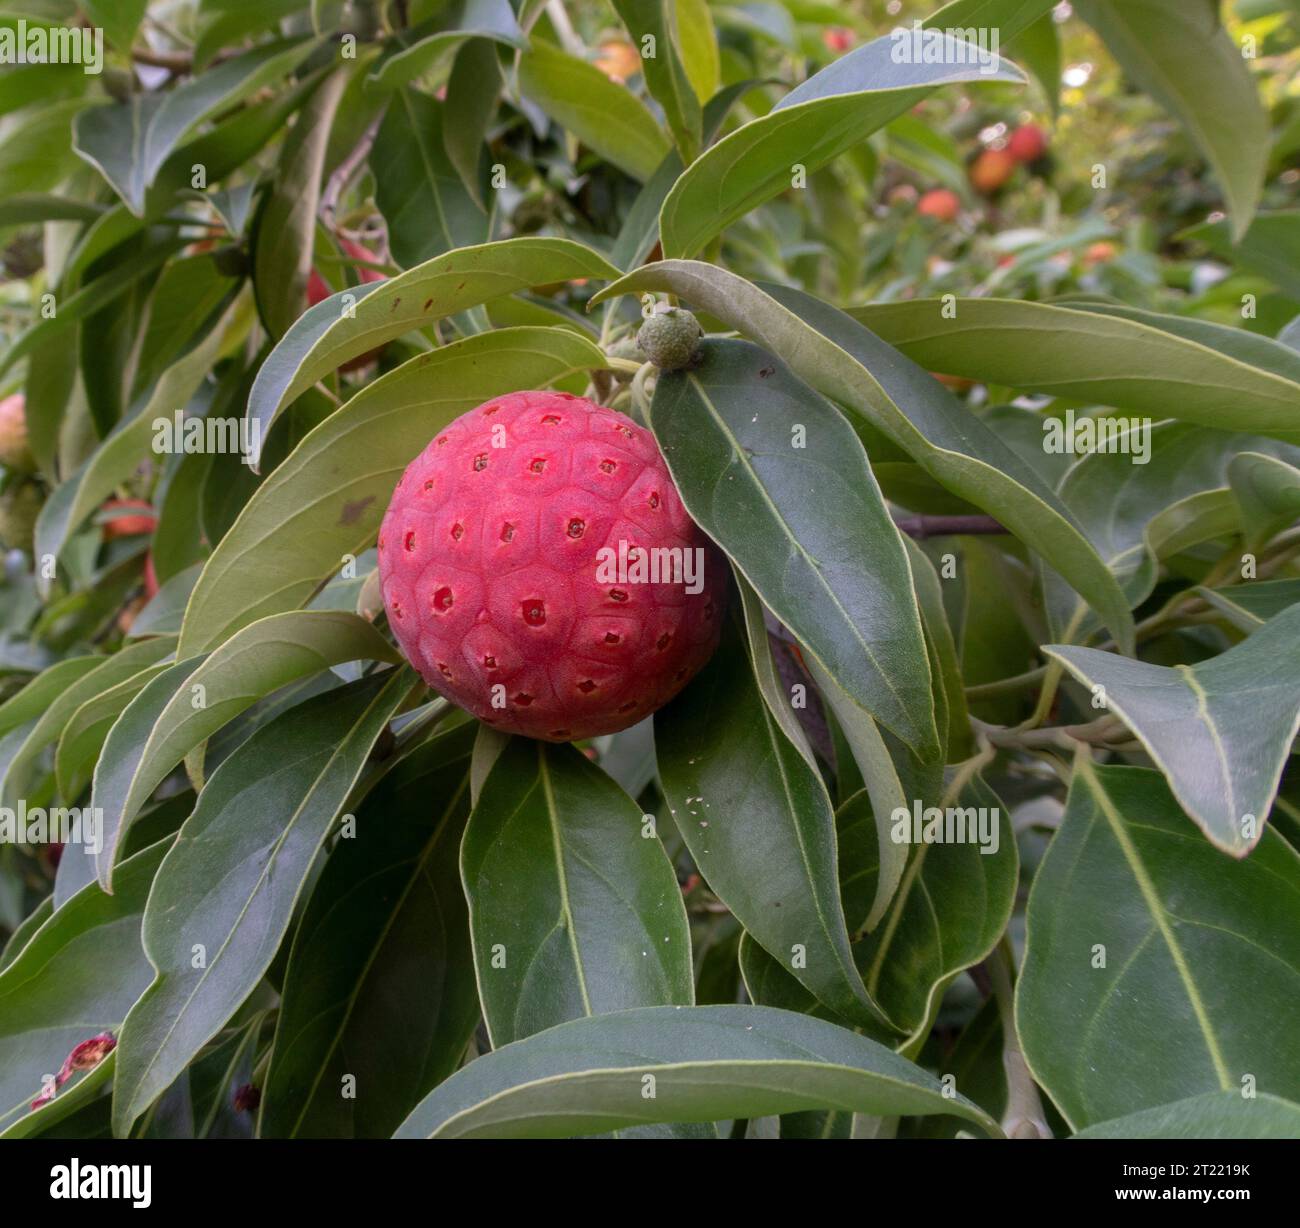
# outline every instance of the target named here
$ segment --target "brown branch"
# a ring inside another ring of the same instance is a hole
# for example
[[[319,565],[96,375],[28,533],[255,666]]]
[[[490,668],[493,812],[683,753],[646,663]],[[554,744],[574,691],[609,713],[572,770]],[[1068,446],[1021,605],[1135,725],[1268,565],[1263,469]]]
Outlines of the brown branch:
[[[933,537],[969,535],[986,535],[1005,534],[1009,531],[992,517],[980,514],[962,515],[921,515],[897,514],[893,517],[899,529],[911,537],[921,540]]]

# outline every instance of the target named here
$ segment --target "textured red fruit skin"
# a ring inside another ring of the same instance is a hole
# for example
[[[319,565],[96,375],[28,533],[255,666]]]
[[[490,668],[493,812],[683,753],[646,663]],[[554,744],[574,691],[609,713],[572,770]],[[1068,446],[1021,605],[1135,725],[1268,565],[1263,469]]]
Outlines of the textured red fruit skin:
[[[403,652],[432,688],[495,728],[549,741],[566,741],[619,731],[666,704],[706,662],[717,646],[728,584],[726,560],[688,516],[651,434],[625,416],[568,393],[529,391],[499,397],[463,415],[436,436],[400,479],[379,532],[379,568],[389,623]],[[680,584],[598,581],[601,547],[617,550],[620,540],[631,548],[701,549],[703,589],[693,596]]]

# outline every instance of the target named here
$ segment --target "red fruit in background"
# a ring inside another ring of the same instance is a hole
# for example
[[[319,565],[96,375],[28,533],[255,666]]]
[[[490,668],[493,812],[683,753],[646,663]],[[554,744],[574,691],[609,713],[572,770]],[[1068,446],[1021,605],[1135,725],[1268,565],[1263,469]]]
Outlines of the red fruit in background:
[[[1015,171],[1018,164],[1007,149],[985,149],[977,156],[968,169],[968,173],[971,184],[977,191],[985,195],[992,195],[1002,187]]]
[[[103,511],[109,516],[102,524],[102,535],[104,542],[123,537],[152,533],[157,523],[156,515],[151,505],[145,501],[133,499],[122,500],[115,499],[104,502]],[[125,514],[134,511],[141,514]]]
[[[21,393],[15,393],[0,400],[0,462],[6,469],[22,472],[29,472],[36,466],[30,448],[29,437],[25,414],[25,396]]]
[[[593,64],[612,81],[621,84],[642,71],[642,59],[635,46],[623,40],[606,40],[600,44],[599,52]]]
[[[960,200],[955,193],[947,189],[933,189],[923,194],[918,201],[917,208],[918,214],[946,222],[951,222],[957,219],[960,209]]]
[[[146,556],[143,572],[144,592],[146,600],[151,600],[160,590],[151,550]]]
[[[307,301],[309,309],[335,293],[314,267],[310,274],[307,286]],[[337,242],[344,254],[352,260],[361,264],[379,262],[379,257],[366,247],[339,235]],[[342,371],[353,371],[376,361],[381,351],[382,347],[349,360],[341,366]],[[361,283],[366,284],[386,280],[386,275],[372,268],[360,267],[358,272]]]
[[[435,437],[399,480],[379,533],[379,568],[388,620],[402,650],[430,686],[495,728],[545,740],[564,741],[611,733],[632,725],[670,700],[706,662],[718,642],[726,590],[726,560],[688,516],[651,434],[625,416],[570,394],[529,390],[499,397],[463,415]],[[692,595],[681,582],[650,583],[634,572],[639,547],[642,568],[664,548],[693,553],[703,587]]]
[[[1020,126],[1011,133],[1005,149],[1017,163],[1031,163],[1042,157],[1047,152],[1048,142],[1046,134],[1039,126],[1031,123]]]
[[[1089,245],[1085,250],[1082,258],[1084,265],[1089,267],[1101,263],[1105,263],[1113,259],[1117,253],[1115,245],[1107,241],[1099,241]]]
[[[822,40],[827,49],[836,53],[841,53],[850,49],[854,45],[855,37],[852,31],[843,27],[829,27],[822,32]]]

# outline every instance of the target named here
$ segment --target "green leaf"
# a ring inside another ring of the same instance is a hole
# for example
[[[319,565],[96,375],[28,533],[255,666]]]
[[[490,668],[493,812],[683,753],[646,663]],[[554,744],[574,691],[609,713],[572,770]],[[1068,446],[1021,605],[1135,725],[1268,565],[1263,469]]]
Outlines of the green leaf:
[[[253,246],[253,281],[260,314],[272,337],[281,337],[304,311],[308,281],[311,273],[319,196],[330,132],[348,80],[347,72],[337,71],[329,75],[310,98],[285,139],[276,174],[255,224]]]
[[[677,43],[687,76],[700,102],[705,103],[716,94],[721,84],[719,41],[707,0],[672,0],[672,7],[675,11]]]
[[[633,44],[642,54],[642,71],[648,91],[663,109],[670,130],[684,163],[689,165],[699,153],[702,138],[700,98],[696,94],[684,64],[676,27],[676,0],[613,0],[614,7],[627,30]],[[654,54],[646,54],[646,49],[651,47]]]
[[[196,345],[163,373],[154,387],[78,469],[56,488],[43,507],[36,529],[36,554],[58,558],[69,538],[117,488],[132,475],[148,451],[153,435],[153,419],[171,415],[176,407],[185,405],[207,376],[223,345],[228,342],[227,331],[238,323],[243,295],[234,301],[220,319]],[[48,592],[50,580],[42,575],[43,585]]]
[[[178,667],[163,661],[141,670],[84,701],[72,715],[62,733],[55,753],[55,768],[58,791],[65,798],[78,798],[91,780],[101,749],[111,727],[131,700],[155,677]]]
[[[428,95],[406,88],[397,93],[390,103],[370,156],[370,166],[376,180],[376,201],[386,221],[390,246],[397,264],[407,269],[457,248],[484,242],[488,236],[488,216],[465,186],[443,143],[452,135],[445,121],[449,109]],[[481,133],[473,151],[473,169],[477,171]],[[495,67],[495,48],[485,42],[493,61]]]
[[[632,799],[573,746],[515,738],[504,749],[484,782],[461,846],[461,871],[469,906],[475,964],[486,1025],[495,1048],[567,1020],[643,1006],[693,1003],[690,935],[680,889],[664,848]]]
[[[103,28],[110,43],[120,51],[130,51],[137,31],[146,11],[148,0],[85,0],[85,7],[92,26]]]
[[[68,688],[103,663],[104,657],[87,655],[58,662],[41,671],[18,692],[0,704],[0,735],[7,734],[23,725],[37,721],[53,702]]]
[[[1300,469],[1296,465],[1261,452],[1242,452],[1231,458],[1228,467],[1228,479],[1239,508],[1248,551],[1264,545],[1274,534],[1300,520]]]
[[[1011,64],[969,64],[966,47],[945,34],[945,63],[908,63],[895,60],[896,39],[887,35],[848,53],[795,88],[769,112],[726,136],[691,165],[677,182],[664,203],[660,221],[664,255],[673,259],[693,256],[734,221],[791,186],[793,168],[800,165],[810,174],[921,101],[940,85],[984,81],[1022,84],[1025,77]]]
[[[0,202],[0,229],[61,220],[94,223],[105,214],[105,206],[47,194],[13,195]]]
[[[1132,644],[1132,618],[1120,588],[1058,498],[1041,478],[936,382],[848,316],[797,290],[769,286],[769,294],[741,278],[700,262],[669,261],[643,267],[593,296],[592,305],[618,294],[652,289],[676,292],[787,361],[796,375],[827,397],[850,409],[863,428],[888,437],[868,446],[874,464],[892,441],[946,487],[994,516],[1036,550],[1098,610],[1121,645]]]
[[[807,1109],[835,1108],[878,1115],[954,1113],[996,1136],[997,1125],[979,1108],[960,1096],[947,1100],[938,1079],[883,1046],[835,1025],[789,1012],[751,1005],[644,1008],[569,1022],[481,1057],[433,1091],[398,1130],[396,1137],[563,1137],[592,1134],[650,1122],[707,1121],[748,1118]],[[654,1077],[654,1097],[646,1097],[647,1077]]]
[[[137,217],[144,215],[146,192],[173,150],[203,120],[228,109],[265,86],[279,81],[295,69],[317,44],[310,40],[281,40],[264,45],[210,69],[167,93],[134,94],[129,102],[89,108],[78,116],[73,126],[75,152],[96,167]]]
[[[521,327],[480,334],[420,355],[374,381],[312,431],[260,486],[207,562],[191,598],[180,640],[185,656],[209,650],[255,619],[304,605],[328,576],[372,544],[393,490],[404,469],[439,430],[469,409],[511,390],[543,387],[576,371],[604,366],[604,354],[589,340],[566,329]],[[343,463],[349,458],[365,457],[364,467]]]
[[[1087,1139],[1235,1140],[1254,1139],[1300,1139],[1300,1105],[1268,1093],[1246,1097],[1238,1090],[1205,1093],[1098,1123],[1079,1132],[1073,1137]]]
[[[924,27],[942,29],[996,28],[1004,45],[1056,6],[1056,0],[953,0],[923,20]]]
[[[1167,777],[1177,800],[1217,847],[1240,859],[1257,845],[1300,723],[1300,607],[1292,606],[1223,654],[1190,666],[1164,667],[1087,648],[1050,645],[1042,650],[1060,660],[1086,686],[1103,687],[1106,706],[1126,722]]]
[[[123,863],[119,894],[109,897],[92,884],[81,890],[39,928],[0,976],[0,1129],[26,1118],[29,1103],[41,1093],[43,1078],[57,1073],[74,1046],[104,1031],[117,1031],[128,1010],[150,981],[150,967],[140,943],[140,920],[155,872],[167,846],[161,842]],[[63,1094],[75,1091],[73,1084]]]
[[[905,549],[851,427],[833,407],[791,374],[783,363],[746,341],[704,341],[697,366],[658,377],[649,420],[686,506],[697,523],[727,551],[768,606],[858,705],[928,758],[938,755],[927,654]]]
[[[387,280],[343,290],[311,308],[287,331],[261,366],[249,397],[248,417],[260,424],[262,440],[279,413],[305,390],[344,363],[424,324],[501,296],[554,281],[588,277],[605,278],[618,276],[617,270],[591,249],[564,238],[523,237],[452,251]]]
[[[1238,264],[1244,269],[1268,279],[1291,298],[1300,300],[1300,209],[1295,210],[1262,212],[1256,215],[1246,232],[1235,240],[1228,221],[1206,222],[1182,232],[1178,238],[1198,240],[1206,245],[1213,253]]]
[[[901,832],[907,839],[897,842],[909,864],[882,923],[854,943],[854,956],[868,989],[896,1024],[913,1036],[923,1032],[944,991],[958,973],[985,958],[998,942],[1010,919],[1019,878],[1019,857],[1010,818],[995,793],[976,777],[956,799],[934,799],[942,808],[937,830],[939,842],[925,843],[934,814],[922,812],[921,843],[914,844],[916,829],[913,819],[923,800],[905,806],[906,828],[892,812],[880,818],[867,794],[860,793],[846,803],[837,814],[844,906],[848,916],[861,915],[874,894],[879,868],[877,831],[887,826],[892,841]],[[963,824],[967,839],[944,843],[950,815],[958,837]]]
[[[1097,766],[1085,754],[1078,759],[1064,818],[1034,879],[1027,912],[1027,947],[1016,999],[1018,1030],[1029,1067],[1075,1129],[1205,1092],[1240,1093],[1248,1074],[1262,1092],[1287,1094],[1300,1080],[1300,1038],[1291,1024],[1300,983],[1300,901],[1297,853],[1271,828],[1249,859],[1229,862],[1193,833],[1159,773],[1149,769]]]
[[[496,44],[487,39],[469,39],[458,51],[448,80],[442,127],[442,141],[445,153],[473,202],[484,206],[484,194],[482,166],[486,135],[496,109],[502,85],[502,77]]]
[[[1197,543],[1236,533],[1241,526],[1241,507],[1229,489],[1234,454],[1257,452],[1300,460],[1300,449],[1259,437],[1229,433],[1168,420],[1157,424],[1124,418],[1109,422],[1106,450],[1095,450],[1078,457],[1057,489],[1124,590],[1131,605],[1136,606],[1149,596],[1157,583],[1159,562]],[[1077,643],[1095,628],[1096,618],[1076,596],[1050,576],[1044,585],[1052,636]],[[1072,442],[1062,422],[1063,429],[1053,445]],[[1052,420],[1042,420],[1043,429],[1054,425]]]
[[[1209,162],[1221,184],[1233,222],[1233,235],[1239,239],[1246,230],[1262,193],[1270,146],[1269,120],[1241,49],[1220,25],[1217,5],[1176,0],[1077,0],[1076,13],[1095,28],[1128,77],[1178,118]]]
[[[1282,579],[1237,584],[1221,589],[1209,589],[1198,586],[1197,593],[1213,607],[1226,614],[1231,622],[1240,629],[1249,633],[1290,607],[1300,601],[1300,579]]]
[[[457,1069],[480,1015],[473,964],[464,956],[470,940],[467,910],[459,878],[458,851],[469,808],[468,771],[475,726],[469,722],[412,752],[384,776],[359,809],[356,834],[338,841],[303,913],[289,958],[258,1132],[260,1137],[389,1137],[422,1096]],[[350,1074],[357,1080],[357,1097],[340,1096],[341,1079]]]
[[[74,151],[72,134],[78,117],[89,109],[85,99],[75,98],[60,101],[40,103],[7,116],[0,123],[0,201],[21,195],[50,192],[77,170],[78,164]],[[46,80],[52,66],[32,66]],[[6,76],[16,70],[6,66]]]
[[[429,71],[449,48],[470,38],[488,39],[521,49],[527,47],[527,39],[521,30],[508,0],[456,0],[435,19],[399,34],[393,50],[383,58],[369,76],[368,84],[378,90],[393,90],[409,84]]]
[[[752,936],[811,992],[845,1019],[884,1036],[880,1012],[867,993],[854,966],[838,886],[836,838],[830,801],[820,776],[785,735],[763,701],[746,658],[742,627],[733,611],[716,655],[684,691],[655,717],[655,740],[660,782],[677,827],[704,879]]]
[[[1177,334],[1186,321],[1145,312],[1141,321],[1072,306],[993,299],[959,299],[954,318],[944,318],[940,299],[859,307],[849,313],[928,369],[1009,387],[1145,413],[1159,420],[1170,416],[1221,430],[1248,431],[1300,443],[1295,411],[1300,383]],[[1295,361],[1279,343],[1277,361]]]
[[[534,41],[530,49],[519,57],[519,89],[525,97],[536,103],[549,117],[600,156],[640,181],[648,180],[667,153],[670,145],[650,111],[627,87],[611,81],[598,68],[545,42]]]
[[[0,800],[24,795],[29,792],[36,757],[58,739],[81,704],[134,675],[142,668],[153,665],[174,651],[175,641],[170,638],[159,638],[126,647],[111,656],[99,658],[93,668],[86,672],[73,676],[61,685],[44,709],[31,732],[0,775]],[[71,804],[77,801],[74,796],[62,799]]]
[[[143,920],[143,944],[158,976],[130,1010],[120,1036],[113,1108],[114,1133],[120,1137],[181,1072],[252,992],[275,956],[323,840],[361,772],[375,742],[411,689],[412,675],[403,668],[365,679],[307,701],[259,730],[214,772],[157,876]],[[205,955],[197,968],[196,945]]]
[[[114,864],[125,830],[153,792],[190,751],[260,699],[291,682],[351,660],[400,662],[391,644],[369,623],[351,612],[299,611],[270,616],[242,629],[202,661],[182,661],[176,671],[152,682],[129,704],[109,734],[95,775],[92,805],[102,811],[104,838],[96,872],[105,891],[112,890]]]

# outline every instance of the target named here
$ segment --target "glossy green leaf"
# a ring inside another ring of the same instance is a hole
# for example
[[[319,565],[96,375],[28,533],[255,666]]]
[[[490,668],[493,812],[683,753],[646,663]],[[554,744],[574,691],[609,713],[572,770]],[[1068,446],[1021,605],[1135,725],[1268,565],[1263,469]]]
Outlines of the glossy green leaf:
[[[258,215],[253,242],[253,283],[262,320],[273,338],[281,338],[306,307],[308,282],[312,268],[318,204],[330,132],[348,80],[345,72],[337,71],[329,75],[309,99],[282,145],[276,176]]]
[[[874,305],[853,310],[852,315],[927,369],[1046,394],[1145,413],[1158,420],[1169,416],[1222,430],[1247,431],[1300,443],[1295,407],[1300,396],[1300,383],[1178,334],[1182,321],[1145,312],[1140,321],[1072,306],[993,299],[959,299],[952,318],[945,318],[939,299]],[[1282,352],[1277,361],[1295,361]]]
[[[896,1025],[915,1035],[927,1025],[944,990],[961,971],[985,959],[1003,933],[1011,916],[1019,877],[1019,856],[1010,820],[998,797],[978,778],[940,811],[939,800],[907,799],[906,821],[891,812],[881,824],[868,794],[860,793],[837,812],[844,907],[848,916],[859,916],[875,894],[879,867],[877,831],[887,826],[889,838],[903,849],[907,869],[881,923],[854,942],[854,957],[868,988]]]
[[[114,1130],[120,1137],[180,1073],[256,987],[276,953],[323,840],[361,772],[375,742],[411,689],[412,675],[403,669],[371,677],[307,701],[258,731],[213,774],[158,874],[143,921],[143,945],[158,975],[128,1014],[119,1040],[113,1110]]]
[[[701,103],[705,103],[715,95],[721,83],[719,40],[707,0],[671,0],[675,15],[679,50],[688,79]]]
[[[409,84],[429,71],[450,48],[470,38],[488,39],[518,48],[526,47],[527,42],[508,0],[453,0],[437,18],[400,33],[394,46],[369,75],[369,84],[379,90],[393,90]]]
[[[883,1046],[835,1025],[789,1012],[749,1005],[645,1008],[568,1022],[478,1059],[432,1092],[400,1127],[396,1137],[570,1137],[652,1122],[727,1120],[809,1109],[836,1108],[879,1115],[918,1115],[951,1111],[991,1134],[998,1134],[995,1122],[961,1095],[947,1100],[938,1079]],[[653,1077],[654,1096],[644,1093]]]
[[[407,269],[454,249],[484,242],[488,236],[488,215],[466,188],[444,145],[451,132],[448,107],[427,95],[405,87],[391,100],[371,153],[370,166],[376,180],[376,201],[387,223],[389,243],[396,262]],[[473,168],[477,169],[479,144],[475,144]],[[484,44],[492,55],[495,68],[495,51],[491,44]]]
[[[170,417],[176,407],[185,405],[205,379],[227,338],[227,330],[237,325],[242,299],[235,300],[207,335],[163,373],[150,393],[111,433],[80,468],[57,487],[43,507],[36,529],[36,554],[59,557],[70,535],[78,529],[116,488],[132,475],[149,450],[153,437],[153,422],[156,417]]]
[[[854,966],[838,888],[836,836],[830,801],[822,780],[781,729],[763,701],[748,663],[738,614],[732,614],[716,655],[684,691],[655,716],[655,740],[660,782],[677,827],[705,881],[758,942],[820,1000],[854,1024],[882,1031],[881,1013],[869,997]]]
[[[485,139],[497,105],[502,86],[502,74],[496,44],[486,39],[469,39],[458,51],[447,82],[446,104],[443,110],[442,140],[446,155],[473,202],[484,205],[484,177],[483,170]]]
[[[1239,1090],[1206,1093],[1098,1123],[1073,1136],[1084,1139],[1236,1140],[1253,1139],[1300,1139],[1300,1105],[1271,1094],[1244,1096]]]
[[[938,755],[927,655],[905,548],[885,506],[860,444],[842,416],[775,358],[745,341],[704,341],[699,362],[688,370],[661,374],[656,387],[649,420],[683,499],[696,522],[727,551],[764,601],[856,703],[926,757]]]
[[[99,659],[92,669],[81,674],[78,658],[78,676],[74,675],[61,685],[44,708],[30,734],[0,775],[0,800],[8,801],[27,792],[36,757],[60,737],[74,713],[86,701],[136,674],[141,669],[155,664],[175,651],[175,639],[161,637],[123,648],[119,652]],[[71,805],[77,798],[64,798]]]
[[[55,754],[55,769],[58,792],[65,798],[78,798],[90,783],[102,747],[110,729],[125,708],[139,692],[157,676],[178,668],[163,661],[140,670],[129,677],[103,689],[80,705],[69,719],[60,737]],[[183,668],[174,677],[184,677]]]
[[[1276,533],[1300,520],[1300,466],[1261,452],[1242,452],[1233,457],[1228,466],[1228,479],[1239,508],[1248,548],[1262,546]]]
[[[1269,121],[1241,47],[1222,29],[1216,5],[1178,0],[1077,0],[1075,12],[1095,28],[1128,77],[1176,116],[1213,167],[1227,200],[1236,238],[1245,233],[1259,200],[1268,163]]]
[[[130,703],[110,733],[95,774],[92,804],[103,812],[104,842],[98,861],[98,879],[105,890],[111,890],[117,852],[128,826],[152,793],[189,752],[255,702],[291,682],[350,660],[398,662],[401,658],[372,625],[351,612],[297,611],[267,617],[242,629],[203,660],[182,673],[171,692],[172,675],[149,685]]]
[[[607,78],[597,67],[544,42],[536,41],[519,59],[519,87],[524,96],[536,103],[549,117],[609,162],[640,181],[648,180],[669,150],[669,142],[650,111],[628,88]]]
[[[675,0],[613,0],[614,7],[623,22],[634,47],[640,50],[642,73],[650,94],[663,109],[670,130],[685,164],[689,164],[699,153],[702,136],[700,100],[693,87],[684,62],[675,21]]]
[[[469,925],[459,874],[458,850],[469,808],[468,770],[475,725],[468,723],[417,749],[383,777],[358,811],[356,832],[338,841],[306,907],[290,954],[259,1126],[259,1137],[388,1137],[420,1099],[458,1067],[479,1018],[477,987],[468,951]],[[356,1097],[339,1095],[346,1074],[356,1078]]]
[[[677,293],[786,360],[795,374],[827,397],[851,410],[857,422],[902,448],[942,485],[993,515],[1036,550],[1098,610],[1121,645],[1132,643],[1132,617],[1118,585],[1059,499],[1036,473],[925,373],[848,316],[802,292],[784,287],[768,287],[768,293],[738,276],[699,262],[669,261],[643,267],[593,296],[593,305],[620,293],[661,289]]]
[[[604,366],[604,355],[591,341],[566,329],[523,327],[486,332],[420,355],[374,381],[312,431],[263,482],[205,565],[187,610],[180,646],[186,655],[209,650],[257,618],[304,605],[325,579],[373,543],[397,479],[437,432],[461,414],[495,396],[522,388],[541,388],[582,369]],[[355,456],[367,458],[361,469],[350,463]]]
[[[1276,832],[1267,829],[1250,858],[1229,862],[1196,835],[1159,774],[1151,769],[1098,766],[1085,756],[1078,759],[1064,819],[1034,879],[1027,913],[1027,947],[1016,999],[1017,1028],[1030,1069],[1075,1129],[1206,1092],[1240,1093],[1248,1076],[1261,1093],[1288,1094],[1300,1078],[1300,1037],[1291,1023],[1300,982],[1300,859]]]
[[[153,878],[167,845],[162,842],[123,863],[119,894],[109,897],[92,885],[81,890],[41,926],[0,976],[0,1128],[10,1128],[29,1113],[29,1104],[43,1091],[43,1079],[57,1073],[73,1047],[105,1030],[116,1033],[132,1004],[149,983],[151,971],[140,941],[140,921]],[[76,1091],[73,1083],[63,1093]]]
[[[1053,645],[1044,647],[1088,687],[1103,687],[1106,706],[1126,722],[1164,773],[1181,805],[1218,848],[1242,858],[1257,844],[1300,724],[1300,608],[1292,606],[1228,651],[1191,666],[1164,667],[1087,648]]]
[[[125,51],[130,49],[147,7],[148,0],[83,0],[92,25],[103,28],[110,43],[118,50]]]
[[[567,1020],[643,1006],[693,1003],[690,938],[680,888],[657,834],[632,800],[609,777],[572,746],[515,738],[502,751],[484,782],[461,846],[461,872],[469,905],[474,957],[486,1025],[495,1048]]]
[[[313,48],[311,41],[285,40],[266,44],[215,67],[168,92],[136,94],[130,101],[86,109],[77,119],[73,129],[76,152],[102,173],[135,214],[143,215],[146,191],[173,150],[202,120],[231,107],[249,95],[291,73]]]
[[[1300,462],[1300,448],[1257,436],[1236,434],[1168,420],[1154,424],[1138,419],[1112,417],[1107,427],[1107,450],[1095,450],[1078,457],[1061,482],[1057,491],[1079,520],[1096,550],[1111,569],[1133,607],[1145,600],[1156,586],[1159,562],[1200,542],[1236,533],[1242,524],[1241,506],[1229,490],[1234,455],[1254,452]],[[1047,609],[1054,637],[1077,643],[1096,627],[1096,618],[1082,602],[1051,576],[1045,583]]]
[[[1217,255],[1239,264],[1242,268],[1266,278],[1294,299],[1300,299],[1300,210],[1280,210],[1258,213],[1244,234],[1235,239],[1228,221],[1202,223],[1182,233],[1179,238],[1199,240]]]
[[[1199,586],[1197,591],[1210,605],[1226,614],[1232,623],[1245,632],[1252,632],[1272,618],[1300,601],[1300,579],[1280,579],[1235,584],[1221,589],[1207,589]]]
[[[988,82],[1023,83],[1025,77],[1009,62],[973,64],[966,46],[946,35],[945,63],[899,62],[894,55],[898,42],[888,34],[848,53],[795,88],[766,115],[752,121],[722,139],[686,170],[665,200],[660,221],[664,255],[671,258],[691,257],[734,221],[790,186],[796,166],[812,173],[929,95],[935,88],[947,84]]]
[[[558,238],[523,237],[452,251],[387,280],[343,290],[311,308],[291,327],[265,360],[255,380],[248,405],[248,418],[260,424],[263,440],[279,412],[315,382],[344,363],[424,324],[501,296],[549,282],[585,277],[606,278],[617,276],[617,271],[596,253],[578,243]]]

